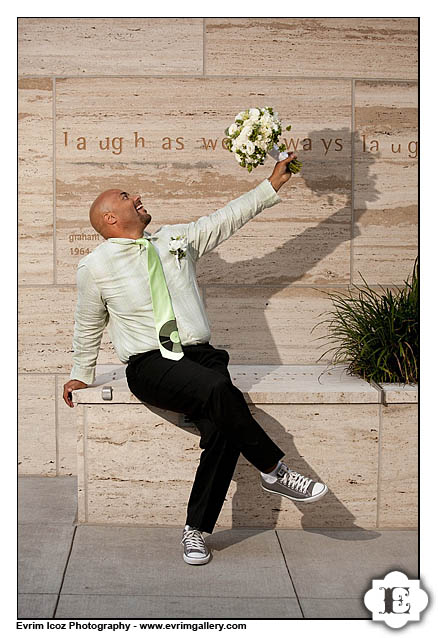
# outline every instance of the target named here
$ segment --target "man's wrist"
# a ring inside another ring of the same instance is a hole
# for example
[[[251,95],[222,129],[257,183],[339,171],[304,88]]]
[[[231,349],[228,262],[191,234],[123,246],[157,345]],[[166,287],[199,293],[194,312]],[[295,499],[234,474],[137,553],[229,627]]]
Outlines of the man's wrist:
[[[278,192],[282,184],[277,180],[271,176],[268,180],[271,184],[275,191]]]

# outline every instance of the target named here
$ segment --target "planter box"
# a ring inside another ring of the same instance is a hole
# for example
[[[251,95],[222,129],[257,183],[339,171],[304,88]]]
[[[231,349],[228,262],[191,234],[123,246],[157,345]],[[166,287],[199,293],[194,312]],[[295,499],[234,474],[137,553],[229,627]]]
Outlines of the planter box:
[[[389,385],[381,387],[347,375],[342,366],[306,365],[257,366],[231,365],[229,369],[234,382],[243,392],[254,417],[285,452],[286,464],[304,474],[328,483],[329,492],[321,501],[304,506],[261,490],[258,471],[241,455],[217,526],[298,528],[351,527],[412,527],[416,526],[417,426],[416,388]],[[183,415],[158,409],[139,402],[127,386],[124,365],[117,366],[99,366],[94,386],[72,392],[78,419],[78,523],[97,523],[181,526],[185,520],[186,506],[200,453],[198,432],[195,426],[186,422]],[[111,400],[102,399],[102,389],[111,387]]]
[[[378,518],[378,526],[383,527],[416,527],[418,520],[418,409],[417,385],[413,386],[398,384],[381,384],[382,395],[380,435],[380,464]]]

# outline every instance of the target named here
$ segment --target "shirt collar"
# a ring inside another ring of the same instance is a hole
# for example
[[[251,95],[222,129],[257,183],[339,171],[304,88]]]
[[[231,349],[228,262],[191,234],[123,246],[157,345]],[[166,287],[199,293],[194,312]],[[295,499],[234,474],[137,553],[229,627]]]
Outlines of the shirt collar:
[[[135,242],[135,240],[130,238],[120,238],[112,237],[105,240],[112,243],[124,244],[126,245],[131,244]],[[153,235],[149,233],[145,230],[143,233],[143,237],[149,239],[154,240],[158,238],[157,234]]]

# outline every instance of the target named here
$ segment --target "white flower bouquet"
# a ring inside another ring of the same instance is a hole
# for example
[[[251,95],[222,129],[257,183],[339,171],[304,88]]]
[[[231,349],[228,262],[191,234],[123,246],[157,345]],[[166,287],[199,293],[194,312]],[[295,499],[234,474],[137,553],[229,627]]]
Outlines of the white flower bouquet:
[[[267,154],[273,157],[277,162],[287,158],[286,144],[277,144],[282,131],[282,125],[277,113],[270,107],[265,107],[259,108],[251,108],[240,112],[236,115],[235,120],[225,131],[226,139],[225,144],[230,152],[233,152],[237,161],[250,172],[258,165],[263,164]],[[303,164],[295,158],[288,165],[288,169],[294,174],[300,171]],[[285,130],[290,130],[292,126],[288,125]]]

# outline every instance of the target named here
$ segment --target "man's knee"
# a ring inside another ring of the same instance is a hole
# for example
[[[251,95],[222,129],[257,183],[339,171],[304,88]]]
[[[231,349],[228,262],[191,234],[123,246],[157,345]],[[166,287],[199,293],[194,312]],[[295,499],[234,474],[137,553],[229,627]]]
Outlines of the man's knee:
[[[214,379],[211,383],[211,390],[210,394],[214,394],[219,395],[228,394],[232,388],[232,384],[230,380],[226,377],[221,375]]]
[[[230,400],[230,396],[232,392],[232,382],[224,376],[218,374],[213,379],[209,381],[208,388],[208,396],[205,404],[215,404],[217,405],[225,401]]]

